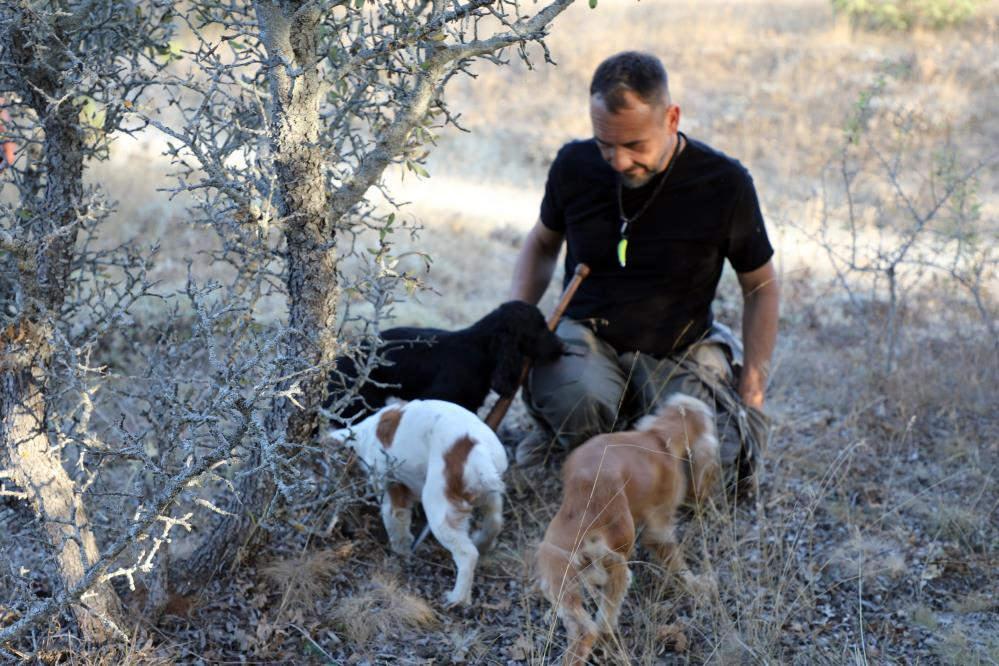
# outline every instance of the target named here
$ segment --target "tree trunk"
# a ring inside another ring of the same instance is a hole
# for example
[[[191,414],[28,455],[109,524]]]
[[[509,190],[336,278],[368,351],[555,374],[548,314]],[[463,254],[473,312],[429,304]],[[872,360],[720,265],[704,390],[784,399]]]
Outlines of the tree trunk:
[[[44,196],[19,232],[33,253],[32,266],[21,268],[20,283],[31,299],[16,321],[0,334],[0,349],[3,353],[0,365],[0,416],[4,446],[10,460],[12,477],[27,495],[43,523],[65,586],[69,589],[79,583],[88,567],[95,563],[99,553],[78,488],[63,468],[60,448],[51,441],[46,394],[52,351],[48,343],[52,336],[51,323],[59,320],[67,291],[83,200],[83,141],[79,124],[79,109],[68,100],[52,110],[43,95],[36,96],[34,107],[44,119],[45,140],[43,149],[45,177]],[[121,604],[109,583],[96,584],[74,610],[85,640],[103,642],[112,635],[105,622],[119,624]]]
[[[34,327],[23,324],[11,327],[3,335],[5,361],[0,373],[0,430],[10,462],[13,481],[28,495],[37,514],[41,518],[58,563],[64,586],[71,589],[80,582],[86,570],[98,560],[99,552],[78,489],[63,467],[59,448],[53,445],[48,433],[44,384],[47,364],[43,334]],[[104,621],[118,623],[121,608],[117,595],[108,583],[95,585],[85,596],[82,604],[72,607],[85,640],[102,643],[112,636]],[[20,353],[11,353],[12,346]],[[29,360],[22,364],[19,359]]]
[[[286,285],[288,292],[290,337],[286,354],[297,361],[300,369],[329,367],[336,354],[335,320],[339,291],[336,275],[335,240],[323,170],[323,155],[319,145],[319,105],[320,83],[316,52],[319,11],[313,4],[292,2],[280,3],[262,2],[255,5],[261,32],[270,60],[269,76],[272,95],[272,122],[275,129],[272,145],[277,175],[277,210],[285,226],[286,252]],[[255,549],[261,521],[267,518],[276,499],[275,483],[268,473],[245,475],[225,509],[234,516],[224,518],[184,566],[184,581],[178,581],[178,590],[187,592],[211,579],[224,566],[235,566]],[[326,372],[320,371],[302,377],[295,406],[285,399],[277,399],[265,423],[272,436],[282,432],[291,450],[314,435],[318,408],[326,396]],[[262,450],[256,449],[251,452],[250,466],[257,467],[263,462]],[[288,67],[299,69],[295,77],[289,76]]]

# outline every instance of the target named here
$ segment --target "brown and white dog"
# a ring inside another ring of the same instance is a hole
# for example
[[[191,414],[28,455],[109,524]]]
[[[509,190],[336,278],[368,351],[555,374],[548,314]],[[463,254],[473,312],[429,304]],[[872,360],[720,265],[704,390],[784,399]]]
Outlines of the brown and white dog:
[[[678,393],[654,414],[640,420],[633,431],[619,432],[592,437],[568,456],[563,469],[563,500],[538,549],[536,558],[538,582],[544,595],[552,603],[568,634],[567,664],[585,664],[599,633],[611,634],[616,628],[620,607],[632,576],[627,564],[635,543],[637,525],[643,524],[642,543],[672,572],[679,574],[689,591],[702,590],[711,580],[693,575],[687,570],[674,533],[675,512],[686,497],[699,503],[708,496],[718,477],[720,468],[713,413],[702,401]],[[594,598],[598,611],[596,622],[584,608],[583,587]],[[692,484],[688,484],[684,466],[690,462]]]
[[[479,554],[491,547],[502,526],[503,474],[508,465],[506,452],[493,431],[473,413],[453,403],[437,400],[415,400],[388,405],[354,426],[325,433],[324,440],[347,443],[358,454],[375,484],[383,492],[382,517],[393,551],[407,556],[412,548],[411,515],[416,498],[422,502],[430,530],[440,543],[451,552],[457,568],[455,587],[445,597],[446,604],[450,606],[470,603],[472,581]],[[470,536],[471,514],[476,507],[480,510],[482,525]]]

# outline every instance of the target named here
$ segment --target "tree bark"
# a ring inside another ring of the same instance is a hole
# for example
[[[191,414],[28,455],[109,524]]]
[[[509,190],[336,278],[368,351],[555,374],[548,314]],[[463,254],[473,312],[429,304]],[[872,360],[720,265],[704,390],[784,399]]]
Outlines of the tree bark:
[[[318,9],[310,2],[256,3],[261,35],[268,52],[274,135],[272,143],[277,179],[277,210],[284,223],[286,246],[286,283],[289,305],[289,326],[293,331],[286,354],[299,362],[299,369],[328,367],[336,353],[335,321],[339,290],[336,275],[335,231],[329,214],[328,195],[324,179],[322,150],[319,145],[320,120],[319,115],[320,76],[316,57]],[[178,590],[186,593],[209,580],[225,566],[236,566],[253,552],[262,533],[258,528],[272,510],[277,489],[269,473],[244,475],[225,509],[231,516],[222,518],[206,540],[184,564],[183,579],[177,579]],[[317,410],[326,396],[325,372],[314,372],[301,379],[295,405],[283,398],[277,399],[265,422],[269,434],[282,433],[291,450],[311,437],[316,427]],[[265,462],[260,448],[252,450],[248,463],[255,469]],[[298,70],[293,78],[287,70]]]
[[[52,442],[47,432],[47,415],[44,388],[45,381],[44,342],[22,325],[25,340],[4,342],[33,347],[35,361],[26,367],[5,367],[0,377],[0,428],[10,461],[13,481],[28,495],[37,514],[42,518],[47,536],[56,556],[65,588],[73,588],[82,580],[87,569],[97,561],[99,553],[83,504],[82,497],[62,465],[61,452]],[[111,638],[112,632],[103,620],[118,623],[121,608],[117,595],[107,582],[94,586],[73,610],[84,638],[93,642],[103,642]]]
[[[35,95],[36,109],[44,120],[44,196],[19,233],[33,254],[32,262],[23,264],[19,281],[30,299],[17,320],[0,334],[0,348],[4,352],[0,366],[0,431],[10,462],[13,480],[23,489],[42,522],[57,561],[64,586],[71,588],[80,582],[88,568],[97,561],[98,550],[78,488],[63,468],[60,448],[53,443],[50,433],[46,388],[50,378],[52,323],[59,320],[68,286],[83,199],[83,141],[79,126],[79,110],[67,100],[52,110],[43,95]],[[121,604],[111,585],[99,582],[74,609],[84,640],[101,643],[112,637],[107,622],[119,624]]]
[[[320,119],[319,115],[320,75],[317,65],[317,26],[321,17],[317,6],[311,2],[288,3],[282,12],[271,2],[259,2],[256,7],[271,65],[269,74],[273,105],[273,122],[276,129],[273,143],[278,185],[278,212],[285,221],[287,286],[289,302],[289,325],[294,331],[288,352],[306,368],[325,368],[334,360],[336,348],[335,321],[339,292],[336,275],[335,233],[329,215],[329,197],[324,179],[322,150],[319,145]],[[290,443],[306,441],[314,432],[318,407],[325,396],[325,373],[317,372],[306,376],[302,383],[298,409],[283,408],[287,416],[286,440]],[[291,77],[282,62],[290,62],[300,70],[297,76]]]

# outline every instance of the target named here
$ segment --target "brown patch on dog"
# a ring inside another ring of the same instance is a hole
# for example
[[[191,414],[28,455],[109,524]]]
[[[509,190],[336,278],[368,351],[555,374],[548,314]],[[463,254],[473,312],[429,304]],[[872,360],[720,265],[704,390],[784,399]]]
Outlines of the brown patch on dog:
[[[398,483],[390,483],[387,489],[392,506],[396,508],[406,508],[411,506],[415,497],[411,490],[405,485]]]
[[[468,492],[465,486],[463,474],[468,455],[475,444],[475,440],[471,439],[467,434],[456,440],[449,450],[444,455],[445,469],[444,473],[446,484],[445,495],[449,502],[458,507],[472,502],[473,498]]]
[[[376,437],[384,448],[390,448],[393,442],[395,434],[400,422],[402,415],[403,409],[401,406],[396,409],[387,409],[382,412],[376,428]]]

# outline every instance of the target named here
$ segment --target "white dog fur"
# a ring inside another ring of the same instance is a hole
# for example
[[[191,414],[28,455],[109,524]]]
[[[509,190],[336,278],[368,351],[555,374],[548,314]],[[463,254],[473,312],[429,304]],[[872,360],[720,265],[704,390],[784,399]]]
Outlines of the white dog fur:
[[[448,606],[469,604],[472,581],[479,554],[491,546],[502,526],[503,474],[508,465],[506,453],[495,434],[473,413],[455,404],[438,400],[416,400],[388,405],[355,426],[326,432],[323,440],[343,442],[352,448],[363,462],[376,486],[382,493],[382,517],[393,551],[407,556],[412,548],[411,511],[417,497],[421,500],[431,531],[440,543],[451,552],[457,568],[455,587],[444,598]],[[474,534],[469,535],[471,514],[475,508],[481,509],[482,525]]]

